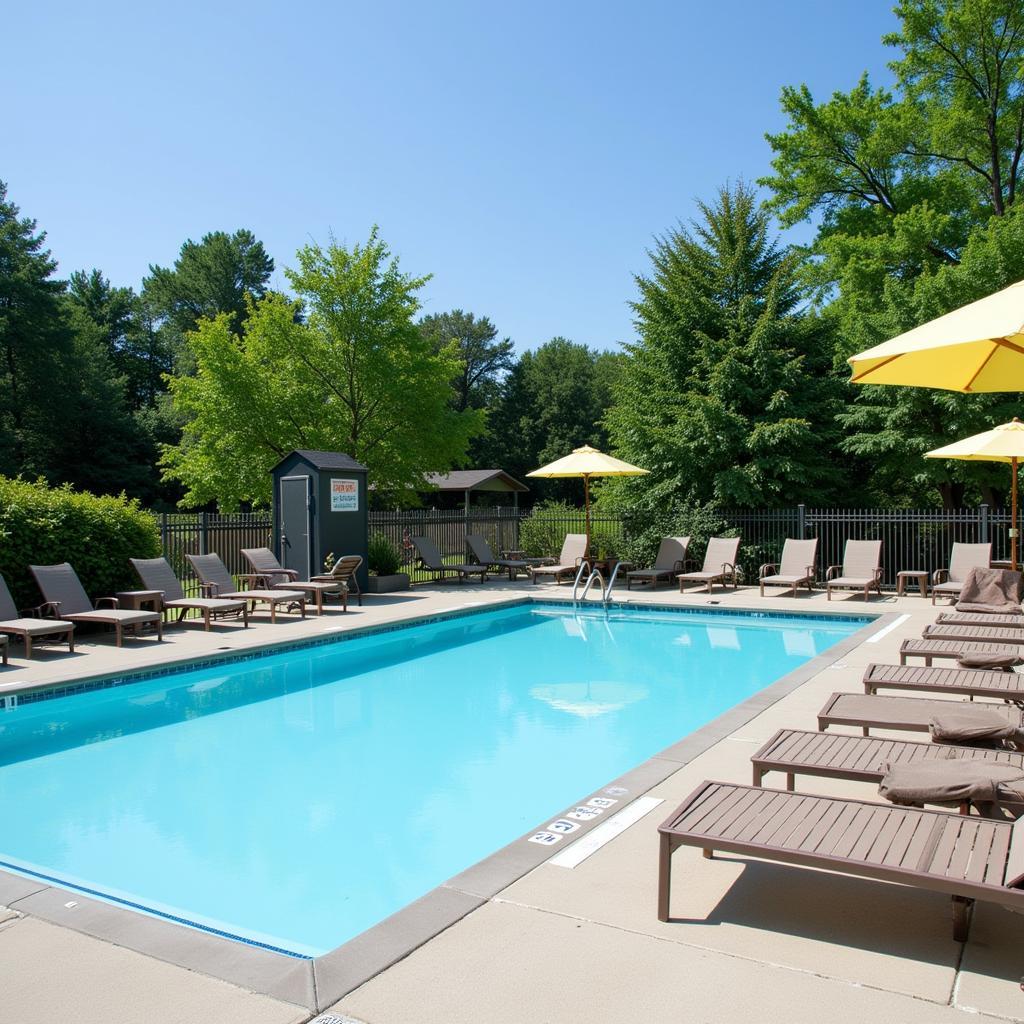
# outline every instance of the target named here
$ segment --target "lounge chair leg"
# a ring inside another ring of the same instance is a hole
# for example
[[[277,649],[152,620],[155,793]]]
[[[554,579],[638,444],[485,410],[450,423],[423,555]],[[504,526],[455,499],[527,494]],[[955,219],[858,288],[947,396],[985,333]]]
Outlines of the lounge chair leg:
[[[713,849],[709,848],[704,848],[702,851],[702,856],[706,859],[714,859],[714,853]]]
[[[273,625],[276,621],[276,603],[271,599],[270,606],[271,621]]]
[[[203,608],[204,626],[204,631],[210,632],[211,628],[211,612],[209,608]]]
[[[122,647],[122,628],[120,623],[116,623],[115,627],[116,647]]]
[[[657,912],[658,920],[664,922],[669,921],[669,911],[671,880],[671,865],[672,847],[670,835],[660,834],[658,888],[658,905]]]
[[[248,629],[249,622],[248,607],[243,601],[242,607],[243,627]]]
[[[156,625],[157,629],[158,642],[162,642],[163,638],[163,625],[162,616],[157,619]]]
[[[4,666],[8,665],[8,659],[9,655],[8,648],[8,644],[4,644],[2,650],[2,662]]]
[[[31,659],[32,643],[32,636],[26,635],[24,639],[26,661]],[[8,645],[4,645],[4,664],[7,663],[8,650],[7,649]]]
[[[69,653],[74,653],[74,635],[73,630],[68,632]]]
[[[956,942],[966,942],[969,934],[971,913],[974,901],[964,897],[952,896],[953,920],[953,937]]]
[[[795,791],[795,773],[787,773],[786,778],[786,789],[789,791]]]

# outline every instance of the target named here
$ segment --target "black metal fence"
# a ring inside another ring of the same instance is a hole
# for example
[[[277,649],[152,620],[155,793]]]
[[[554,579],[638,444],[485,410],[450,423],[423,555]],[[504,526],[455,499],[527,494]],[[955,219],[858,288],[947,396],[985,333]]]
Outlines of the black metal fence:
[[[847,539],[877,539],[883,542],[884,586],[893,587],[898,570],[934,570],[948,565],[953,542],[992,542],[994,559],[1009,558],[1009,511],[981,506],[955,510],[931,509],[817,509],[801,506],[777,509],[721,510],[718,514],[730,531],[742,536],[741,557],[748,580],[755,577],[760,563],[779,559],[785,538],[819,538],[819,573],[829,565],[840,564]],[[467,560],[466,533],[482,534],[496,554],[524,549],[530,554],[557,554],[564,534],[584,531],[582,510],[561,514],[524,512],[511,507],[473,510],[422,510],[370,512],[370,532],[384,534],[400,552],[403,568],[417,580],[430,576],[415,570],[416,556],[411,537],[420,535],[430,537],[447,560]],[[164,551],[180,579],[192,580],[186,553],[217,552],[233,574],[247,571],[241,548],[272,545],[270,513],[228,514],[199,513],[158,515]],[[635,516],[597,513],[591,518],[594,547],[627,545],[631,532],[641,525]]]

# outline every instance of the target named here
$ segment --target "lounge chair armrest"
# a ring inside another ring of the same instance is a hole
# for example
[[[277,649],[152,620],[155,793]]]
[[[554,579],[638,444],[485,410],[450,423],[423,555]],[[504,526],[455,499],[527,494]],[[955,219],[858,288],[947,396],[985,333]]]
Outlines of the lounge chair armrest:
[[[694,559],[689,559],[689,558],[684,561],[682,571],[684,573],[692,570],[696,571],[700,570],[702,564]]]
[[[268,575],[272,575],[285,574],[289,581],[298,580],[299,574],[297,570],[282,567],[281,569],[272,571],[274,572]]]
[[[730,563],[723,563],[721,568],[723,576],[730,575],[734,576],[740,571],[740,567],[738,565],[734,565]]]
[[[760,566],[759,573],[759,578],[764,578],[771,574],[770,570],[778,571],[778,563],[765,563]]]
[[[812,581],[816,580],[816,565],[810,565],[805,568],[806,577]]]
[[[947,581],[949,577],[949,573],[948,569],[938,569],[933,572],[931,581],[933,586]]]
[[[98,609],[102,607],[106,604],[115,609],[119,607],[119,600],[115,597],[101,597],[95,600],[95,607]]]
[[[43,618],[59,618],[59,613],[60,601],[45,601],[36,608],[32,610],[34,615]]]
[[[219,589],[216,583],[200,582],[200,592],[203,598],[214,598],[218,597]]]
[[[827,568],[825,577],[826,581],[833,579],[841,573],[842,566],[834,565]]]
[[[686,560],[678,559],[674,563],[672,571],[674,573],[680,573],[685,571]],[[622,561],[622,565],[627,565],[632,564]]]

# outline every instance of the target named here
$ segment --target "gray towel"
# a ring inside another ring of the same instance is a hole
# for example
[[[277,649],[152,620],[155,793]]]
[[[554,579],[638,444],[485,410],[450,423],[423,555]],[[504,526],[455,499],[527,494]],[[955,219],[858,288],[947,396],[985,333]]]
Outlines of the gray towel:
[[[957,663],[963,668],[986,669],[1012,671],[1014,667],[1024,664],[1024,659],[1010,649],[1005,653],[986,652],[964,653],[957,658]]]
[[[987,613],[1018,614],[1022,612],[1021,604],[1022,594],[1022,573],[1008,570],[973,567],[966,572],[956,607],[960,611]]]
[[[990,816],[998,805],[1001,785],[1024,780],[1024,772],[1019,767],[966,759],[944,759],[906,764],[885,764],[885,773],[879,785],[879,794],[894,804],[917,806],[925,804],[959,804],[969,800],[976,805],[980,813]]]
[[[929,723],[929,730],[932,740],[937,743],[972,745],[994,747],[1006,747],[1017,750],[1024,750],[1024,731],[1017,725],[1010,724],[1003,716],[979,707],[973,708],[965,706],[963,710],[952,710],[934,714]]]

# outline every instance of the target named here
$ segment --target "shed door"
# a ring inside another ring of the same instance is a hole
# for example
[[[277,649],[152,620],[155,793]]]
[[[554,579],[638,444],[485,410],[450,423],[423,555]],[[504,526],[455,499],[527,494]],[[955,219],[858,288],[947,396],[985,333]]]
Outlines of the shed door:
[[[310,478],[306,476],[282,477],[280,482],[281,536],[281,561],[283,566],[297,571],[301,580],[309,580],[311,561],[311,523]]]

